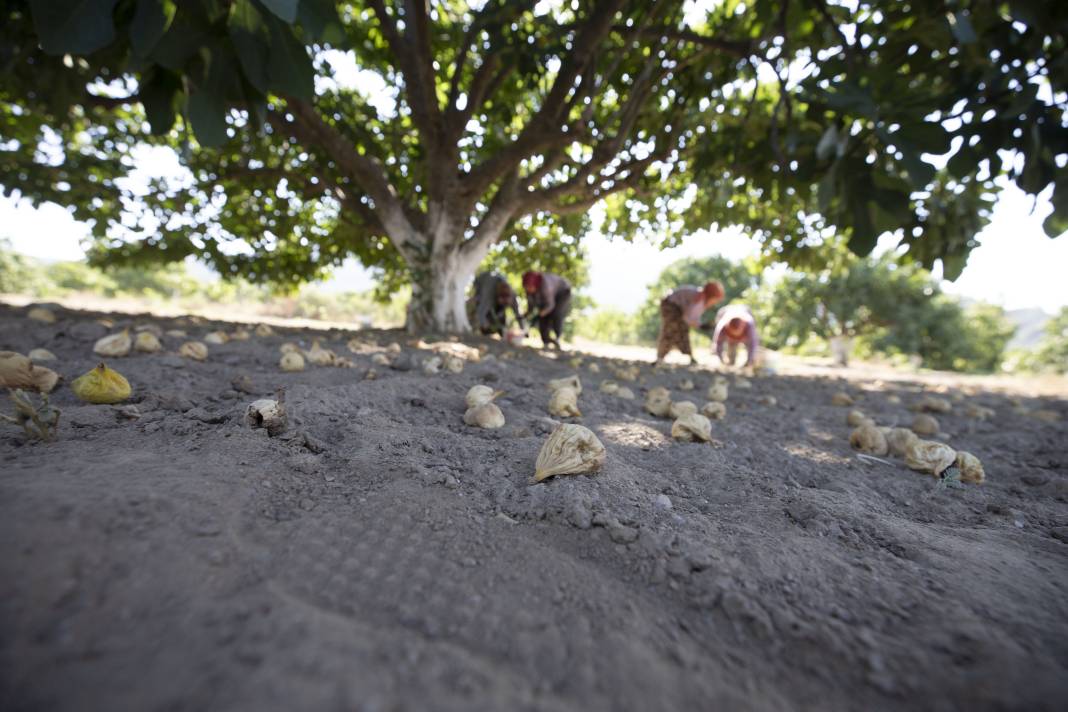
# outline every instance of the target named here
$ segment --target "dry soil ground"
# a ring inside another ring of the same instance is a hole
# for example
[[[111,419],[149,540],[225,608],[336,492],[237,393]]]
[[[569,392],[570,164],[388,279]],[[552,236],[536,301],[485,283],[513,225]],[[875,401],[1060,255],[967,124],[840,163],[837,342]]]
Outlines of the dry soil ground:
[[[641,395],[657,384],[701,405],[712,371],[642,368],[633,402],[597,392],[613,361],[589,356],[581,367],[583,423],[597,433],[609,451],[602,473],[528,483],[548,429],[546,380],[574,372],[565,359],[476,339],[497,358],[469,361],[461,374],[426,375],[417,365],[433,348],[465,351],[459,345],[418,343],[397,332],[321,332],[323,344],[353,360],[355,368],[312,367],[301,373],[280,373],[278,347],[287,340],[309,345],[310,332],[294,330],[213,347],[203,364],[176,356],[179,339],[165,337],[163,354],[134,354],[110,363],[130,379],[139,417],[76,401],[68,380],[96,365],[91,344],[110,330],[150,321],[200,337],[216,326],[196,320],[111,315],[112,328],[95,321],[103,315],[60,310],[55,325],[29,321],[22,309],[0,306],[0,349],[49,348],[66,380],[52,398],[63,411],[58,441],[30,444],[13,428],[0,429],[0,710],[594,710],[1063,709],[1068,693],[1068,461],[1064,399],[951,387],[955,411],[940,418],[948,442],[983,458],[987,483],[949,490],[899,464],[863,461],[847,445],[846,409],[831,405],[831,393],[846,389],[882,425],[909,422],[908,406],[939,383],[808,374],[753,377],[751,389],[734,388],[711,445],[672,442],[669,422],[644,413]],[[478,382],[501,389],[505,428],[485,432],[462,424],[464,392]],[[284,385],[291,427],[277,438],[243,424],[246,404]],[[374,353],[395,340],[413,369],[377,368],[377,379],[364,379]],[[983,422],[962,415],[966,403],[989,406],[997,415]],[[250,394],[230,386],[240,373],[251,377]],[[1047,423],[1030,413],[1053,409],[1061,419]]]

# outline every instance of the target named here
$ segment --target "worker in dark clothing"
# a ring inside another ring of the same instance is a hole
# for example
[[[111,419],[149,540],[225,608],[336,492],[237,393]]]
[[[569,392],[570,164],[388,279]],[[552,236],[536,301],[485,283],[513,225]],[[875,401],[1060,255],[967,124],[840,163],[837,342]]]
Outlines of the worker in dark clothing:
[[[473,311],[472,320],[474,328],[484,335],[496,334],[504,339],[507,327],[507,310],[511,309],[518,323],[520,331],[527,331],[519,306],[516,294],[504,276],[496,272],[483,272],[475,277],[473,295],[469,303]]]
[[[543,345],[561,348],[559,338],[563,330],[564,322],[570,310],[571,304],[571,287],[568,281],[562,277],[551,273],[528,271],[523,276],[522,281],[528,304],[527,316],[539,329]]]

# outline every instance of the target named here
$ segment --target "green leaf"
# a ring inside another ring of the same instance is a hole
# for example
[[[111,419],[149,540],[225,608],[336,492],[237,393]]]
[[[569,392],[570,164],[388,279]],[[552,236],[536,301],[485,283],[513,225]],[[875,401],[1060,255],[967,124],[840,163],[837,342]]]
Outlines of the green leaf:
[[[296,20],[299,2],[299,0],[260,0],[267,9],[279,18],[285,22],[291,24]]]
[[[152,51],[169,28],[174,18],[177,8],[174,0],[139,0],[129,30],[131,48],[134,54],[140,56],[146,56]]]
[[[835,183],[835,167],[833,167],[825,173],[818,185],[818,201],[819,209],[822,214],[826,215],[829,208],[835,196],[835,192],[836,188]]]
[[[274,18],[268,17],[266,21],[271,35],[268,69],[271,90],[283,95],[288,95],[311,102],[314,95],[314,68],[305,47],[293,36],[291,28]]]
[[[960,148],[949,160],[947,164],[947,169],[950,174],[956,178],[959,179],[972,175],[976,170],[980,159],[971,148],[966,145]]]
[[[947,16],[952,31],[958,42],[962,44],[971,44],[977,42],[977,37],[973,27],[967,14],[963,12],[949,13]]]
[[[935,154],[943,154],[949,151],[951,141],[949,135],[938,122],[920,122],[914,123],[903,123],[892,135],[896,143],[906,142],[920,152]]]
[[[116,37],[113,13],[118,0],[31,0],[30,4],[35,29],[45,52],[54,55],[64,54],[87,55],[110,44]]]
[[[139,87],[138,97],[143,105],[153,134],[158,135],[166,134],[172,128],[175,121],[178,102],[182,89],[182,84],[180,78],[167,70],[158,68],[144,76]]]
[[[209,91],[203,90],[191,95],[188,100],[186,112],[198,141],[201,145],[209,147],[219,147],[227,140],[226,106],[221,97]]]
[[[934,178],[936,171],[935,167],[928,163],[922,160],[918,153],[908,150],[902,149],[903,158],[899,162],[904,166],[915,189],[922,189],[928,185]]]
[[[334,0],[301,0],[298,11],[298,20],[301,26],[312,40],[335,44],[342,42],[344,37]]]
[[[943,278],[954,282],[962,273],[967,263],[967,254],[954,254],[952,255],[943,255],[941,259],[943,270]]]
[[[1060,214],[1055,209],[1043,222],[1043,228],[1047,236],[1052,239],[1062,236],[1068,232],[1068,214]]]
[[[250,0],[236,0],[231,7],[228,22],[228,30],[242,68],[247,79],[256,89],[263,93],[270,92],[270,80],[268,73],[271,51],[271,40],[270,31],[259,11]]]

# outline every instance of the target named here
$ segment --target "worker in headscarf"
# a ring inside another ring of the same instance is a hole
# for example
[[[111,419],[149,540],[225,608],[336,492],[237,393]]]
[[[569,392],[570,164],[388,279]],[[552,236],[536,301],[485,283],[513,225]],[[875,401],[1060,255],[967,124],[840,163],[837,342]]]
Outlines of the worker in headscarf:
[[[554,346],[561,349],[559,338],[563,330],[564,322],[570,310],[571,304],[571,286],[566,279],[558,275],[546,272],[528,271],[522,276],[522,284],[527,296],[528,308],[527,315],[533,325],[537,325],[544,346]]]
[[[701,327],[701,317],[705,310],[722,301],[724,294],[723,285],[717,281],[710,281],[701,288],[690,286],[684,286],[677,288],[660,301],[661,324],[657,345],[657,355],[656,362],[660,363],[672,349],[677,349],[682,353],[689,356],[692,363],[697,363],[691,348],[689,329]]]
[[[748,307],[738,304],[731,304],[719,310],[717,314],[713,341],[717,355],[722,362],[732,366],[736,363],[738,345],[745,344],[747,351],[746,367],[754,365],[759,345],[759,340],[754,316]],[[727,359],[724,358],[724,348],[727,352]]]
[[[483,272],[475,277],[473,289],[473,327],[483,335],[496,334],[504,339],[507,327],[507,311],[511,309],[517,321],[520,332],[526,332],[526,327],[519,306],[516,294],[505,277],[496,272]]]

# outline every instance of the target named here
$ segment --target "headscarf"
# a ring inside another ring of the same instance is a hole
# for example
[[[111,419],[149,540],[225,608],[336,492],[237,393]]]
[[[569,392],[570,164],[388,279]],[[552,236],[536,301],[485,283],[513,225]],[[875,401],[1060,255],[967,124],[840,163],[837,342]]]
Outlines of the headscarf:
[[[705,284],[701,291],[706,304],[713,304],[717,303],[723,299],[725,295],[724,289],[721,283],[716,279]]]
[[[542,283],[542,277],[541,273],[533,271],[528,271],[523,274],[522,283],[524,290],[529,293],[536,291],[539,289]]]

